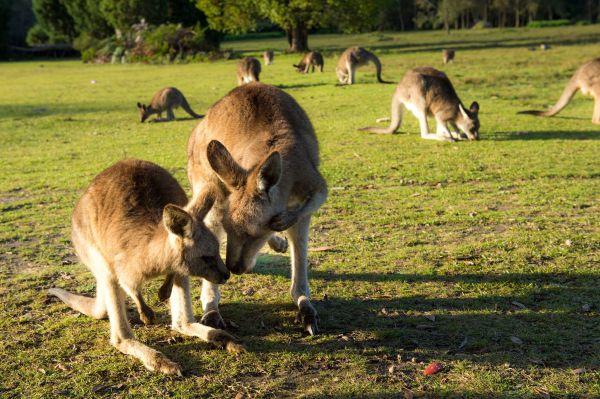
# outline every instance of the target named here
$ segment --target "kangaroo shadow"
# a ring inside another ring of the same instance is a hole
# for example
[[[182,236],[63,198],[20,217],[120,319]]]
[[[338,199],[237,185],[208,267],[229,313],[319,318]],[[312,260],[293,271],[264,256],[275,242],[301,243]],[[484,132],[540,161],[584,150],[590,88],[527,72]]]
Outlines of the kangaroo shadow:
[[[32,104],[6,105],[0,107],[0,119],[7,118],[19,119],[22,118],[35,118],[62,115],[66,117],[77,114],[92,113],[107,113],[122,110],[121,106],[113,104],[81,103],[63,103],[49,104],[46,103],[42,104]],[[69,117],[66,121],[72,120]]]
[[[322,83],[309,83],[289,84],[282,84],[274,85],[277,87],[281,89],[288,89],[303,88],[312,87],[323,86],[328,85],[328,83],[324,83],[320,82]]]
[[[600,140],[600,129],[596,131],[589,130],[587,131],[527,131],[497,132],[492,134],[489,138],[493,140],[503,141],[514,140]]]
[[[201,114],[199,118],[189,117],[176,117],[172,120],[162,119],[159,120],[155,119],[150,120],[149,123],[164,123],[179,122],[183,122],[195,120],[199,120],[205,117]]]

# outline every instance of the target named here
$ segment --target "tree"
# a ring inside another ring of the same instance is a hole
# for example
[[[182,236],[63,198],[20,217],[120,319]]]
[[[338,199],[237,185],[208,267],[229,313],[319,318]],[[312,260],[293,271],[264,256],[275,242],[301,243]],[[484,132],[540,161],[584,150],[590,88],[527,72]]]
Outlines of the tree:
[[[9,40],[9,34],[10,12],[10,0],[0,0],[0,58],[5,56],[7,52]]]
[[[166,19],[167,11],[167,0],[99,0],[99,7],[101,14],[116,31],[125,31],[129,29],[132,24],[139,22],[143,17],[148,23],[157,25],[161,23]]]
[[[63,3],[68,13],[73,20],[76,31],[80,34],[84,34],[84,33],[93,38],[100,39],[110,36],[113,30],[108,22],[101,13],[99,3],[97,0],[63,0]]]
[[[54,43],[59,42],[63,42],[70,43],[76,34],[75,22],[69,14],[66,7],[61,0],[33,0],[32,4],[34,13],[37,20],[38,30],[41,30],[47,34],[49,41]]]

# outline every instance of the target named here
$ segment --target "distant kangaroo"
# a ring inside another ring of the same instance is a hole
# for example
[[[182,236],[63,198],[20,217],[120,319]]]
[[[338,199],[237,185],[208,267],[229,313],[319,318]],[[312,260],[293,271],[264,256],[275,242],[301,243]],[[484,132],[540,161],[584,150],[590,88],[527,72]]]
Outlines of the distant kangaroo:
[[[162,113],[166,111],[167,115],[166,121],[171,121],[176,119],[172,110],[181,106],[188,114],[194,118],[202,118],[202,115],[197,114],[192,110],[182,92],[173,87],[168,87],[160,90],[154,95],[149,105],[142,104],[138,102],[137,105],[142,123],[148,119],[152,114],[159,114],[155,121],[163,121],[162,117]]]
[[[207,219],[210,229],[227,233],[226,267],[234,273],[240,274],[251,271],[255,265],[258,253],[265,243],[278,252],[287,250],[287,241],[274,233],[284,231],[291,241],[292,263],[291,295],[298,309],[297,319],[309,334],[318,332],[317,313],[310,301],[307,252],[311,214],[319,208],[327,197],[327,185],[319,171],[319,156],[318,143],[312,125],[305,112],[292,97],[277,88],[259,83],[249,83],[233,90],[209,109],[206,118],[193,131],[188,144],[188,175],[195,198],[210,187],[216,188],[217,198],[215,205]],[[220,293],[217,285],[204,279],[201,297],[204,313],[202,323],[213,326],[223,326],[224,322],[219,312]],[[169,278],[160,290],[161,297],[168,297]]]
[[[453,61],[455,57],[455,50],[449,49],[443,49],[442,51],[443,63],[446,64]]]
[[[265,65],[270,65],[273,63],[274,57],[274,52],[271,50],[267,50],[263,52],[263,57]]]
[[[451,83],[447,76],[442,72],[430,67],[420,67],[407,72],[397,87],[392,99],[391,112],[392,116],[390,126],[386,128],[365,127],[360,130],[377,133],[390,134],[395,132],[401,125],[404,107],[411,111],[420,122],[421,138],[442,141],[453,141],[461,138],[458,134],[451,132],[448,128],[448,123],[455,129],[460,128],[466,135],[469,140],[477,140],[479,136],[479,121],[478,117],[479,107],[478,102],[473,102],[468,111],[464,108]],[[427,118],[428,114],[433,116],[437,123],[437,133],[430,133]]]
[[[226,346],[229,351],[244,350],[235,338],[224,331],[201,325],[194,320],[189,289],[189,275],[199,276],[215,284],[225,283],[230,274],[220,257],[218,239],[204,226],[203,219],[214,203],[214,196],[208,192],[198,193],[193,204],[187,204],[187,198],[182,188],[166,170],[152,163],[139,160],[123,160],[108,168],[96,177],[76,205],[72,218],[72,242],[78,256],[96,278],[96,298],[74,294],[58,288],[49,289],[49,294],[56,296],[73,309],[97,319],[110,318],[111,343],[121,352],[137,358],[149,369],[168,374],[181,374],[181,368],[161,353],[136,340],[128,322],[125,306],[125,294],[129,295],[136,305],[145,324],[153,322],[154,314],[142,299],[140,288],[145,281],[156,276],[168,274],[173,278],[173,287],[170,299],[173,329],[185,335],[197,336],[206,341]]]
[[[304,55],[302,59],[297,65],[293,65],[297,70],[297,71],[305,74],[309,72],[312,66],[312,72],[314,72],[316,66],[319,70],[319,72],[323,72],[324,62],[322,55],[318,52],[309,52]]]
[[[238,86],[251,82],[258,82],[261,70],[261,66],[259,61],[255,58],[251,57],[245,57],[238,62],[237,67],[237,76]]]
[[[377,56],[361,47],[350,47],[342,53],[336,67],[336,73],[339,80],[342,85],[346,84],[350,85],[355,83],[355,73],[357,68],[365,65],[371,62],[376,65],[376,75],[379,83],[394,83],[392,82],[384,81],[381,77],[381,70],[382,68],[381,63]]]
[[[547,111],[529,110],[518,112],[520,114],[526,114],[550,117],[555,115],[565,108],[577,91],[580,89],[583,95],[594,97],[594,109],[592,117],[592,123],[596,124],[600,124],[600,57],[586,63],[578,68],[570,80],[557,103]]]

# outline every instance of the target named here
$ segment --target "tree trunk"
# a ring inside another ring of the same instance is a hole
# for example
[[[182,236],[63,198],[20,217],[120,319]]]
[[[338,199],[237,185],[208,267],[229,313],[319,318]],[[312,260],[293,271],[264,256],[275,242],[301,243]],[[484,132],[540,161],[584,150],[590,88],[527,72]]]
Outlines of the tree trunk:
[[[308,31],[306,25],[304,21],[299,21],[295,27],[293,27],[288,31],[290,34],[288,37],[288,42],[289,46],[288,48],[288,52],[305,52],[309,50],[308,45]]]
[[[518,27],[520,26],[520,2],[521,1],[517,0],[515,2],[515,27],[519,28]]]

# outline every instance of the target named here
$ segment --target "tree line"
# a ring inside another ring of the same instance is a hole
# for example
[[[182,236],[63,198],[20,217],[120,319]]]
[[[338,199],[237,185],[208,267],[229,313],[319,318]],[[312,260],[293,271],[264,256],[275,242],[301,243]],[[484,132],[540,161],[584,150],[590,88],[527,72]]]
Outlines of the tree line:
[[[225,34],[238,34],[260,30],[282,30],[288,40],[288,50],[294,52],[305,51],[309,48],[308,33],[321,29],[349,33],[380,30],[444,29],[449,33],[454,29],[465,29],[475,27],[508,27],[535,26],[536,21],[561,21],[568,23],[579,21],[594,23],[600,18],[600,0],[352,0],[20,0],[31,1],[36,23],[29,31],[28,44],[55,43],[72,43],[82,51],[97,42],[113,36],[120,37],[142,20],[153,27],[165,24],[196,28],[186,33],[170,29],[174,37],[201,36],[205,48],[217,48]],[[19,0],[0,0],[0,48],[6,48],[12,5]]]

